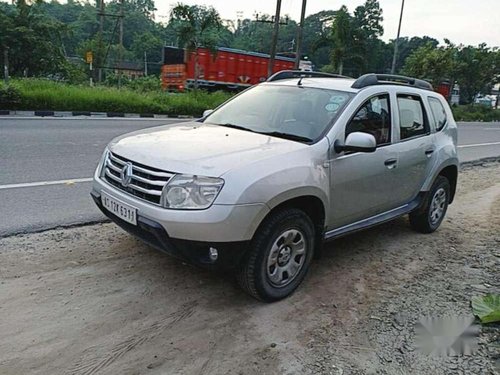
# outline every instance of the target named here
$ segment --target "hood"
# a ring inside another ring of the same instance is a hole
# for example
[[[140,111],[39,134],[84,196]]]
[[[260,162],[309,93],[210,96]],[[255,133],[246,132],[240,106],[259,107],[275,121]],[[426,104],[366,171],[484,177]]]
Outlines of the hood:
[[[130,160],[159,169],[176,173],[194,174],[217,177],[232,169],[243,167],[248,164],[278,155],[309,147],[308,145],[293,141],[226,127],[196,122],[187,122],[175,125],[168,125],[150,128],[123,135],[114,139],[109,145],[110,151]]]

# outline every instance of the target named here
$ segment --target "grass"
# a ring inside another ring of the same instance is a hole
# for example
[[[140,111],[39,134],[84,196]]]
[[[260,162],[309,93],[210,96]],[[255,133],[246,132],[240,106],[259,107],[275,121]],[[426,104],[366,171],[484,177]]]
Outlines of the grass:
[[[11,87],[6,94],[8,88],[0,86],[0,109],[72,111],[118,112],[139,113],[149,113],[175,115],[187,115],[200,116],[204,110],[214,108],[226,100],[230,98],[230,94],[222,92],[207,93],[203,91],[180,93],[168,93],[160,91],[142,92],[140,93],[126,88],[92,87],[80,85],[71,85],[43,79],[18,79],[12,81]],[[9,100],[13,90],[18,93],[18,100]]]
[[[500,109],[494,109],[490,107],[483,105],[479,104],[469,105],[452,106],[452,110],[456,121],[482,121],[486,122],[495,121],[500,121]]]

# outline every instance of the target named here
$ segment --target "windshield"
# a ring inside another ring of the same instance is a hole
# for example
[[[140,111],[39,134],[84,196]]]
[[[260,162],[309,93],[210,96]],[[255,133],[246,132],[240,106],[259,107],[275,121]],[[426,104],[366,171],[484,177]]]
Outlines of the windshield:
[[[243,93],[227,103],[211,114],[205,119],[205,123],[242,128],[252,131],[280,137],[306,141],[311,141],[318,138],[347,103],[352,98],[353,94],[347,92],[298,86],[259,85]]]

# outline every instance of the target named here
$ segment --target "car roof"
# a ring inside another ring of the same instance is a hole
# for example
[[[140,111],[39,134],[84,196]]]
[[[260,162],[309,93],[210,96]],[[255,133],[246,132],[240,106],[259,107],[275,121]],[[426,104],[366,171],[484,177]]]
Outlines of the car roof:
[[[335,78],[313,77],[303,77],[301,81],[301,87],[310,87],[315,88],[336,90],[354,93],[358,93],[361,89],[356,89],[351,87],[355,80],[350,78]],[[290,86],[297,86],[298,82],[300,78],[290,78],[264,83],[267,85]]]
[[[316,88],[337,90],[356,94],[365,89],[384,86],[400,89],[404,88],[416,93],[420,93],[424,90],[428,92],[434,92],[432,85],[428,82],[424,80],[416,78],[397,75],[368,73],[363,75],[356,79],[344,76],[319,72],[307,72],[295,70],[285,70],[276,73],[269,77],[265,84],[288,86],[300,85],[302,87],[312,87]]]

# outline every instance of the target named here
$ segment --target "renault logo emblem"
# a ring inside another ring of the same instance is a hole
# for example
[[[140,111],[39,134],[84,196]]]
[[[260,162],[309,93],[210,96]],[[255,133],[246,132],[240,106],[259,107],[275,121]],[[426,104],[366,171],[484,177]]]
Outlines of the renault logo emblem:
[[[121,183],[123,187],[127,187],[131,183],[133,172],[133,168],[131,163],[127,162],[122,169],[120,175],[121,179]]]

